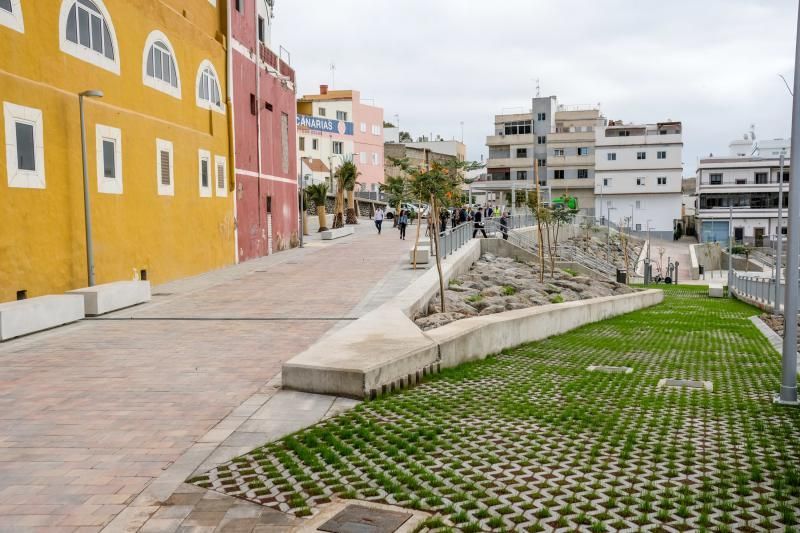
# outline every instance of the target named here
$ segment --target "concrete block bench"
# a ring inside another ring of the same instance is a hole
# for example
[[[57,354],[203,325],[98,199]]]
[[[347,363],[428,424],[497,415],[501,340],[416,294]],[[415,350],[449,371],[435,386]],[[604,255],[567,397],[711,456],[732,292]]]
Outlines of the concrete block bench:
[[[85,315],[83,298],[78,295],[49,295],[0,304],[0,342],[16,337],[48,329],[83,319]]]
[[[103,314],[150,301],[151,297],[150,281],[120,281],[69,291],[69,294],[79,295],[83,298],[86,316],[95,316]]]
[[[430,259],[431,251],[429,247],[423,247],[421,246],[416,249],[416,264],[427,264]],[[409,261],[411,264],[415,263],[415,250],[412,248],[409,252]]]
[[[709,284],[708,295],[713,298],[724,298],[724,291],[722,283],[713,283]]]
[[[335,229],[331,229],[321,232],[321,240],[331,240],[347,236],[352,234],[356,231],[353,226],[343,226],[345,227]]]

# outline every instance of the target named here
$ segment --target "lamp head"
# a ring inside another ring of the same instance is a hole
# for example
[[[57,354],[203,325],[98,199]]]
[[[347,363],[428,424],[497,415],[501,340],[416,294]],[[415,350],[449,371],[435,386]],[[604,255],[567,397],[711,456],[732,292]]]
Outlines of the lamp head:
[[[101,90],[87,90],[80,93],[79,92],[79,96],[86,97],[90,97],[101,98],[105,95],[104,94]]]

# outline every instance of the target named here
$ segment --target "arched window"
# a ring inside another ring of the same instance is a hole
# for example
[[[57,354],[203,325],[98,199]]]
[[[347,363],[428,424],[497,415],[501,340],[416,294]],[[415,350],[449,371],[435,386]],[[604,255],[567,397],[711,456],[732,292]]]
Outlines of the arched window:
[[[115,73],[119,75],[119,60],[115,33],[109,14],[101,0],[63,0],[60,18],[60,42],[62,51]]]
[[[179,99],[181,98],[179,70],[171,44],[165,35],[157,30],[150,33],[145,44],[143,60],[143,83],[148,86],[171,95]]]
[[[24,26],[22,14],[22,8],[20,0],[0,0],[0,26],[6,26],[21,33],[24,33]]]
[[[201,107],[218,111],[223,111],[222,100],[218,76],[212,63],[205,59],[201,64],[197,76],[197,105]]]

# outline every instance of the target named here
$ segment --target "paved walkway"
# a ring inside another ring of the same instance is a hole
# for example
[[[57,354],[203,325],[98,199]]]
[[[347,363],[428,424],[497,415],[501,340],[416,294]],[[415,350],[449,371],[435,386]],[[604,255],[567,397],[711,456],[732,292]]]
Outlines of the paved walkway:
[[[155,288],[152,302],[126,311],[0,344],[0,532],[36,529],[58,531],[99,531],[136,500],[156,503],[168,499],[184,480],[226,442],[235,450],[228,439],[275,395],[281,364],[316,341],[343,318],[357,317],[409,283],[417,275],[402,265],[412,241],[401,241],[390,227],[379,238],[369,221],[363,221],[354,236],[326,243],[313,239],[303,250],[294,250]],[[144,515],[154,510],[143,505],[136,511]],[[330,403],[320,416],[337,409]]]

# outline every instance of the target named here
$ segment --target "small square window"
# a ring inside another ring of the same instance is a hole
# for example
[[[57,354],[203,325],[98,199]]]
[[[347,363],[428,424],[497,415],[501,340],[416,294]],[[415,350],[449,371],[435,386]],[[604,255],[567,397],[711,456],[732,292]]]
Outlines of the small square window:
[[[519,180],[527,180],[527,171],[523,170],[518,170],[516,174],[516,179]]]
[[[537,144],[541,145],[546,144],[546,136],[537,136]]]
[[[517,148],[516,151],[516,157],[519,158],[527,158],[527,148]]]
[[[97,124],[95,128],[96,138],[96,152],[98,192],[109,194],[123,194],[122,169],[122,135],[120,129],[108,126]]]
[[[337,109],[336,114],[336,119],[342,121],[347,121],[347,112],[343,111],[338,111]]]
[[[564,172],[563,168],[558,170],[554,170],[553,179],[560,180],[564,179]]]
[[[546,119],[546,113],[538,113],[537,116],[537,120],[540,121],[545,121]]]
[[[553,155],[557,157],[563,157],[564,155],[564,149],[560,148],[553,150]]]
[[[637,160],[645,160],[646,158],[646,152],[637,152]]]
[[[638,177],[637,176],[636,181],[637,186],[645,186],[646,184],[646,179],[643,177]]]
[[[616,153],[607,153],[607,160],[610,161],[615,161],[616,159]]]
[[[546,166],[546,160],[544,159],[538,159],[537,163],[539,167],[543,167]]]
[[[225,157],[217,155],[214,159],[215,174],[216,196],[221,197],[227,197],[227,163]]]
[[[318,139],[312,139],[312,150],[318,150],[319,146],[318,145]]]
[[[7,177],[8,187],[35,188],[45,188],[44,155],[43,123],[42,112],[38,109],[25,107],[5,102],[3,106],[5,126]]]
[[[326,115],[326,108],[322,107],[320,107],[319,106],[318,111],[319,116],[325,117]]]
[[[156,139],[157,157],[156,166],[158,190],[158,195],[174,196],[173,142],[164,140]]]
[[[585,156],[589,155],[589,148],[587,147],[579,147],[578,150],[577,155],[580,156]]]
[[[716,173],[718,174],[710,174],[709,177],[709,183],[712,185],[721,185],[722,183],[722,174]]]
[[[210,173],[211,153],[205,150],[199,150],[198,153],[199,161],[198,159],[199,182],[199,193],[201,197],[211,197]]]
[[[578,169],[577,172],[577,178],[580,179],[588,179],[588,169]]]
[[[657,180],[657,184],[661,186],[666,185],[667,183],[667,178],[665,177],[658,177]]]
[[[606,187],[610,186],[612,181],[612,179],[610,178],[604,178],[603,181],[603,186]],[[611,205],[610,202],[609,200],[609,205]]]
[[[658,151],[657,154],[657,159],[666,159],[666,151]]]
[[[339,155],[343,154],[343,142],[339,141],[332,141],[332,150],[333,154],[335,154]]]

